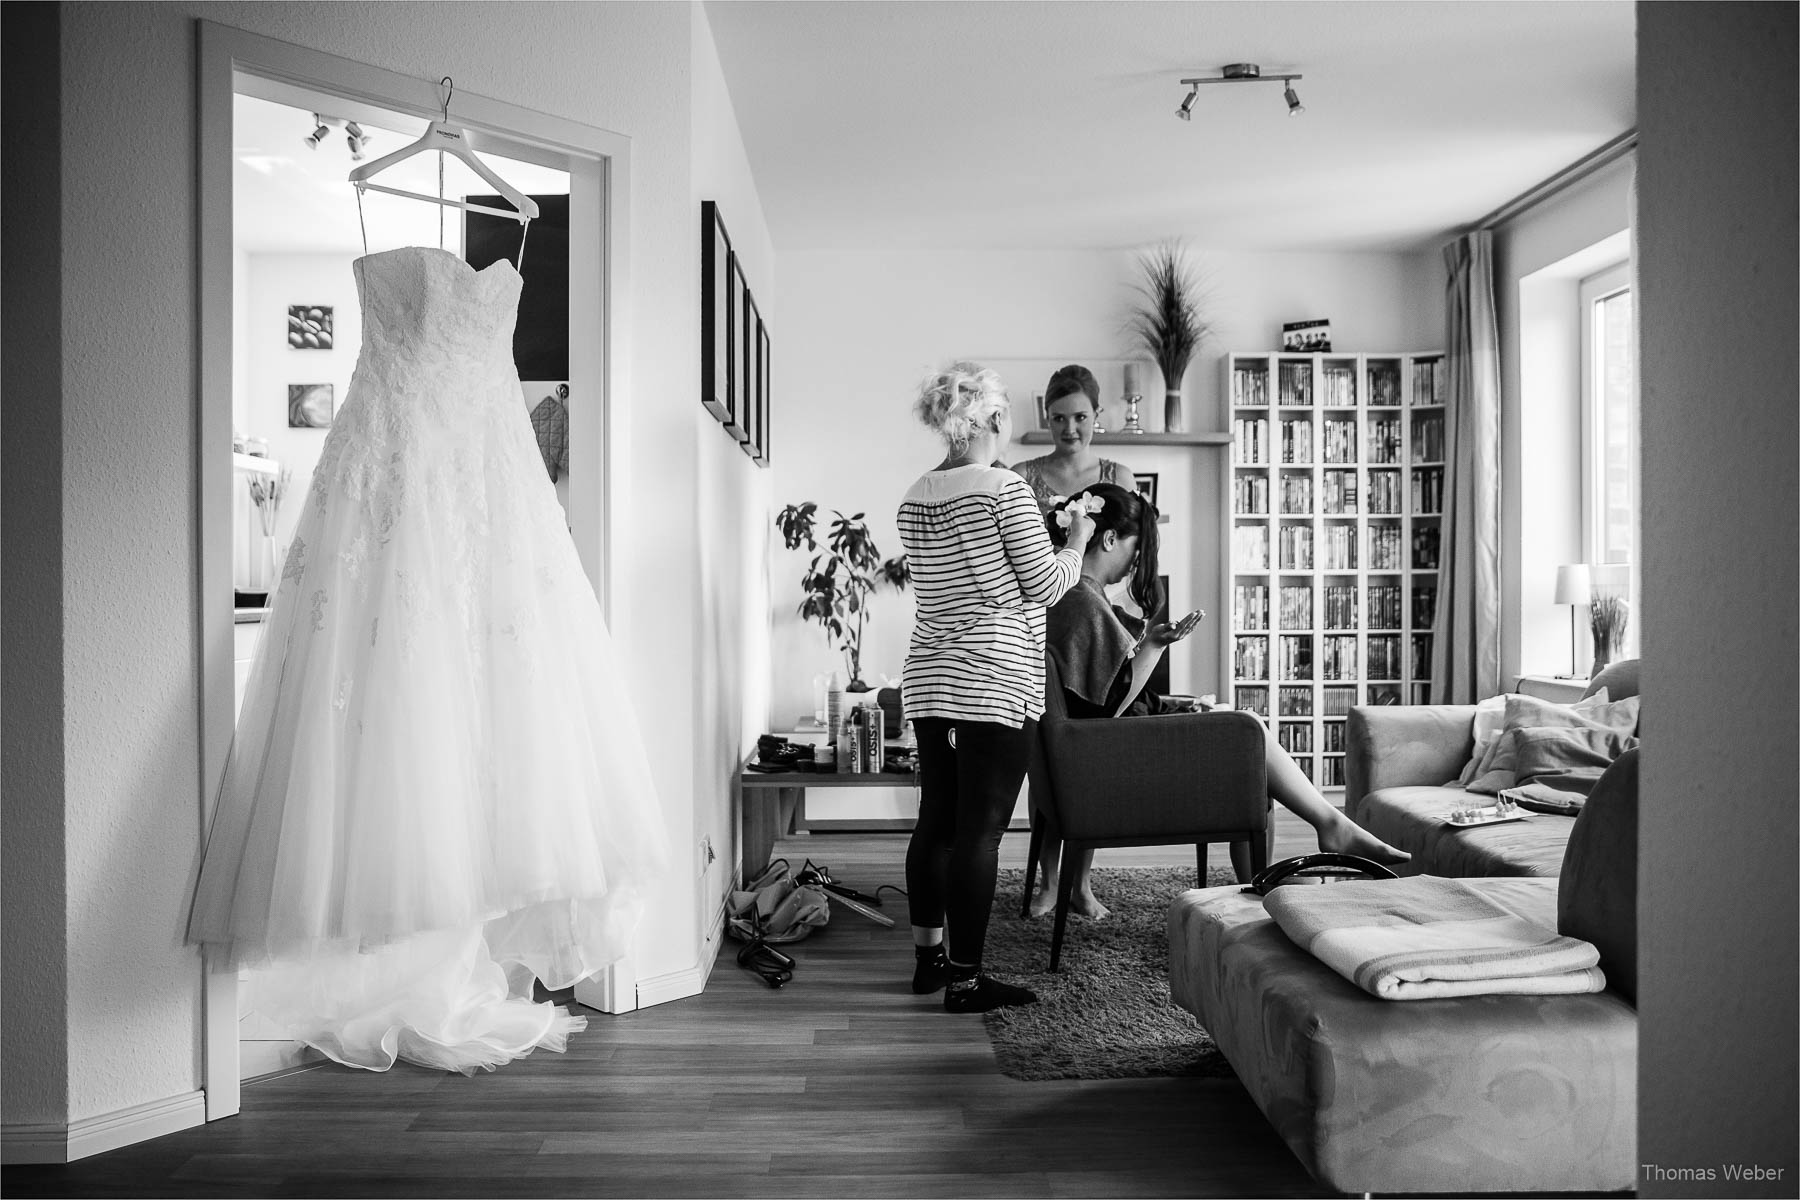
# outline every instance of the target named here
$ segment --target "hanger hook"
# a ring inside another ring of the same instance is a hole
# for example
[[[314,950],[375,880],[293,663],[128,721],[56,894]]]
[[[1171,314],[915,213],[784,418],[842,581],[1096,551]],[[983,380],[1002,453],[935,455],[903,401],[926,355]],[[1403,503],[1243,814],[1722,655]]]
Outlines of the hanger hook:
[[[454,85],[452,77],[445,75],[440,81],[440,87],[446,89],[442,103],[442,121],[448,124],[448,111],[451,99],[454,93]]]

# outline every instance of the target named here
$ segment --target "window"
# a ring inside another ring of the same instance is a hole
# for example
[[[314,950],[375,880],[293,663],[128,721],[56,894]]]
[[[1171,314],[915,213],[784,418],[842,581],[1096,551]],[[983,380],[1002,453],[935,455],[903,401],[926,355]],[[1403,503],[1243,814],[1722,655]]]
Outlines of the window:
[[[1586,560],[1594,564],[1632,564],[1636,558],[1638,489],[1637,468],[1637,408],[1636,362],[1633,345],[1633,300],[1627,264],[1623,263],[1583,279],[1580,286],[1583,356],[1583,404],[1585,420],[1584,493]]]

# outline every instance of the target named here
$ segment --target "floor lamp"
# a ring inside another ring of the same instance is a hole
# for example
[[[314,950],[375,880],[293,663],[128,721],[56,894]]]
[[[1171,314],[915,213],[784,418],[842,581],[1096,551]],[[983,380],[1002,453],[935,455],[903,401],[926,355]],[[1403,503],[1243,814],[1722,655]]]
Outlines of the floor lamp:
[[[1561,565],[1557,569],[1554,602],[1559,605],[1570,605],[1571,639],[1571,672],[1563,678],[1578,678],[1580,658],[1578,644],[1577,611],[1592,604],[1592,579],[1588,564]]]

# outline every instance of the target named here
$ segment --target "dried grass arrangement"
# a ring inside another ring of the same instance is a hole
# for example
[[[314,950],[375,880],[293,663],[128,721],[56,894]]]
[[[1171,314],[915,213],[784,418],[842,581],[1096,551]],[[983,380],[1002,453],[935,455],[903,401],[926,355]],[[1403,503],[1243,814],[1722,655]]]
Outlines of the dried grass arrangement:
[[[1202,281],[1180,241],[1170,239],[1139,255],[1140,281],[1133,287],[1139,298],[1128,310],[1125,330],[1133,349],[1140,349],[1158,365],[1164,379],[1167,408],[1166,427],[1174,432],[1180,428],[1180,399],[1183,376],[1212,327],[1201,312]]]

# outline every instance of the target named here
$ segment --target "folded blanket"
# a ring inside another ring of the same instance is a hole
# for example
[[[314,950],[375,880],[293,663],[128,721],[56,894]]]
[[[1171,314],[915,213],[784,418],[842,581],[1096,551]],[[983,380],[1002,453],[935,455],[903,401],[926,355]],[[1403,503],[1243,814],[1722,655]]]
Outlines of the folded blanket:
[[[1291,940],[1345,978],[1382,999],[1407,1000],[1490,994],[1559,994],[1600,992],[1606,987],[1596,947],[1518,917],[1459,880],[1427,876],[1391,880],[1277,887],[1265,897],[1265,908]]]

